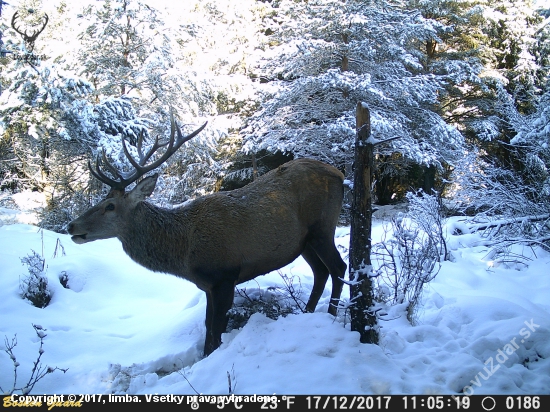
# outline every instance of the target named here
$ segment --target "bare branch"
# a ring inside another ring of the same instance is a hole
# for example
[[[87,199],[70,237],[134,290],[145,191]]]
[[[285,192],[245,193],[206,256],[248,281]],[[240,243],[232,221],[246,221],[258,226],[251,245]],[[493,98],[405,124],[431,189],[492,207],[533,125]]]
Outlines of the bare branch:
[[[14,372],[13,371],[14,378],[12,388],[6,392],[1,386],[0,388],[0,392],[11,395],[16,392],[20,392],[24,395],[29,394],[33,389],[35,385],[47,375],[59,370],[60,371],[67,372],[68,368],[63,369],[57,367],[43,366],[41,362],[41,358],[44,352],[44,339],[46,336],[46,330],[42,326],[33,324],[33,327],[40,341],[40,346],[38,350],[38,355],[33,365],[29,379],[25,385],[21,387],[17,387],[18,371],[20,364],[17,360],[13,350],[17,345],[17,341],[16,336],[9,341],[7,337],[5,337],[5,351],[13,362]]]

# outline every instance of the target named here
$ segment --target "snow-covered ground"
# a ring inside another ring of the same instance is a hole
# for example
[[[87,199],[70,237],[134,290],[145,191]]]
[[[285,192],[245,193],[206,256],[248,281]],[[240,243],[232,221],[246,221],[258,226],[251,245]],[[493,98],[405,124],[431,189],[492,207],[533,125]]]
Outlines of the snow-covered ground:
[[[222,346],[206,359],[201,356],[204,334],[205,296],[191,283],[171,276],[151,272],[132,262],[115,238],[76,246],[68,236],[40,230],[35,226],[18,223],[26,214],[3,208],[0,215],[0,350],[16,336],[17,344],[13,351],[19,364],[17,387],[25,385],[41,344],[32,325],[37,324],[46,329],[42,364],[69,370],[49,374],[34,387],[33,394],[105,393],[228,394],[228,372],[235,394],[550,394],[550,255],[538,249],[528,267],[510,268],[490,262],[487,247],[476,245],[480,239],[477,234],[449,235],[448,241],[455,262],[444,262],[439,274],[426,290],[416,326],[410,326],[399,307],[391,310],[382,325],[380,346],[362,344],[342,316],[334,318],[326,313],[330,291],[330,280],[316,313],[292,315],[274,321],[260,314],[253,315],[245,326],[224,335]],[[20,260],[31,253],[31,249],[44,256],[47,267],[46,272],[53,298],[47,308],[39,309],[20,297],[20,281],[29,273]],[[300,258],[280,272],[300,278],[306,299],[312,284],[312,275],[306,263]],[[0,351],[0,387],[7,392],[13,387],[13,362],[5,352]],[[271,273],[242,286],[252,290],[282,284],[280,274]],[[349,243],[349,228],[338,228],[336,241],[344,255]],[[383,233],[383,220],[376,220],[373,237],[375,241]],[[59,279],[68,276],[68,288],[63,287]],[[453,219],[447,227],[459,224]]]

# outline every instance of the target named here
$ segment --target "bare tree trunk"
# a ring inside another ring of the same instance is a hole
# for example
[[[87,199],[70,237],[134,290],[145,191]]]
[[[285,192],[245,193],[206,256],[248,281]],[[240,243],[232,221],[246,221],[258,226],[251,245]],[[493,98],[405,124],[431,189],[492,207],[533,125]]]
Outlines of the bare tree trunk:
[[[347,46],[349,43],[349,37],[347,33],[344,33],[342,36],[344,44],[346,45],[346,49],[344,53],[346,53],[342,56],[341,65],[341,72],[345,72],[349,70],[349,58],[347,54],[348,53]],[[349,96],[349,91],[344,89],[342,93],[343,93],[343,96],[346,100]]]
[[[253,174],[253,180],[256,180],[258,176],[257,164],[257,160],[255,155],[253,152],[252,156],[252,160]]]
[[[431,39],[429,39],[426,43],[426,52],[429,59],[435,58],[433,57],[435,56],[437,49],[437,43],[435,40]]]
[[[432,165],[428,166],[424,166],[423,169],[423,183],[422,188],[425,193],[431,195],[435,187],[436,167]]]
[[[371,261],[370,256],[371,250],[372,204],[371,188],[372,176],[374,168],[374,144],[370,140],[370,113],[365,104],[360,102],[357,106],[356,124],[357,134],[355,145],[353,196],[351,215],[350,248],[349,252],[350,274],[350,296],[352,305],[350,310],[351,318],[351,329],[360,333],[360,342],[365,343],[372,343],[377,344],[379,339],[376,315],[373,310],[373,297],[372,282],[369,276],[371,272]]]

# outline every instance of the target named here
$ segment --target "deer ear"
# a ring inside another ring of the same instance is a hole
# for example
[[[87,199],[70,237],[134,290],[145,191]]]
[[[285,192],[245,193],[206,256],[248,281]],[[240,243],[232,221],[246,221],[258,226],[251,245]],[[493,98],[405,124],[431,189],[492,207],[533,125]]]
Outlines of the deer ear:
[[[145,178],[138,183],[133,190],[131,190],[128,194],[129,199],[135,202],[138,202],[143,200],[147,197],[151,195],[155,188],[158,177],[158,173]]]

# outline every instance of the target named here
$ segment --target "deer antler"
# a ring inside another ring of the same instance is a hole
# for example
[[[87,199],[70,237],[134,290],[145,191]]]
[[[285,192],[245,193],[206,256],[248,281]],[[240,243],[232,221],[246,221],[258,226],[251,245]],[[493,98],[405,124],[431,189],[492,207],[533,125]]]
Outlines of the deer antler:
[[[34,43],[39,35],[45,28],[49,20],[48,14],[44,14],[42,19],[43,23],[41,28],[32,32],[33,33],[29,35],[26,30],[21,32],[21,29],[16,26],[16,22],[19,17],[19,13],[17,10],[12,17],[11,26],[16,32],[22,36],[26,46],[29,52],[33,52],[32,51],[34,47]]]
[[[107,159],[104,152],[102,154],[102,162],[115,179],[109,177],[100,169],[100,156],[96,158],[95,171],[90,161],[88,166],[93,176],[115,190],[123,190],[132,183],[148,172],[158,167],[177,151],[181,145],[194,137],[202,131],[206,127],[207,122],[190,134],[184,137],[171,112],[170,116],[171,120],[171,134],[168,142],[160,143],[157,135],[152,147],[144,154],[142,149],[143,143],[143,132],[141,132],[138,140],[137,149],[139,157],[138,161],[131,156],[127,147],[124,137],[122,141],[125,155],[135,170],[126,177],[111,164]],[[152,156],[156,153],[158,149],[167,145],[167,148],[162,156],[150,164],[146,164]]]

